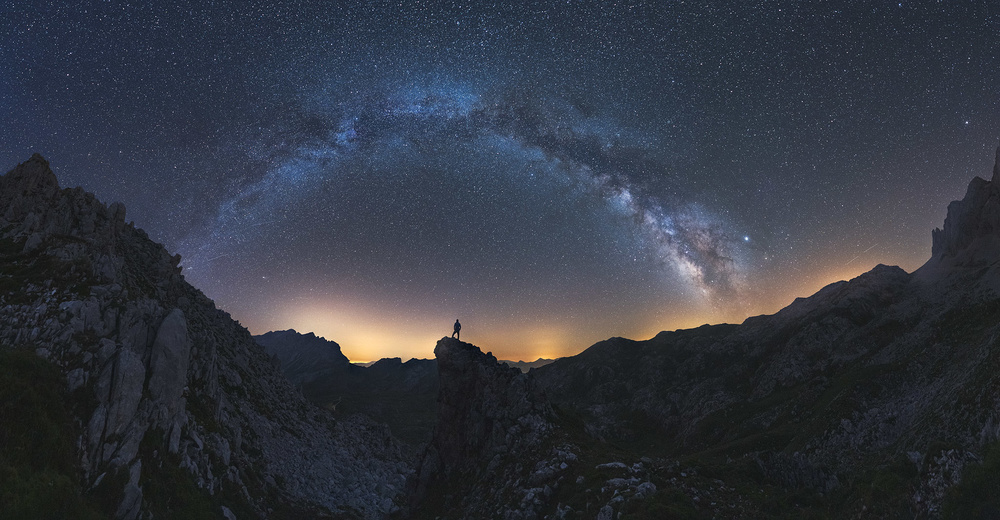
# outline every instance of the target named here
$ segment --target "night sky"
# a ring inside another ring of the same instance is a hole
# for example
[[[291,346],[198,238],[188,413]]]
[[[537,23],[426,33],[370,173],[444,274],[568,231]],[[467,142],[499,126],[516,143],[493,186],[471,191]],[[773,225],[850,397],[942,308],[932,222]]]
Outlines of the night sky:
[[[833,281],[853,277],[882,262],[913,271],[929,257],[931,229],[942,225],[948,202],[960,198],[973,175],[989,177],[1000,130],[1000,9],[995,2],[500,2],[218,2],[2,2],[0,8],[0,169],[7,171],[36,151],[48,158],[63,186],[82,186],[105,202],[124,201],[130,219],[183,258],[185,277],[256,334],[293,327],[338,341],[351,359],[431,357],[434,344],[460,317],[464,338],[505,359],[532,359],[573,354],[611,335],[645,339],[659,332],[771,313]]]

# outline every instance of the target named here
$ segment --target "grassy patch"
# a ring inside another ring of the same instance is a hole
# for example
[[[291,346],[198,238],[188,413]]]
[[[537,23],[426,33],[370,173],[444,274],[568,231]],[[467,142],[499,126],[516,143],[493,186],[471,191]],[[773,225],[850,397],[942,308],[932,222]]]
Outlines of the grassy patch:
[[[216,507],[207,491],[197,487],[192,474],[180,467],[179,456],[163,453],[163,431],[155,430],[147,432],[140,448],[140,452],[144,461],[140,481],[144,499],[155,518],[183,518],[193,520],[208,520],[221,518],[221,509]],[[158,456],[152,455],[155,450]]]
[[[943,517],[947,519],[989,519],[1000,518],[1000,441],[991,445],[987,451],[984,461],[981,465],[973,465],[965,468],[961,482],[949,490],[943,505]]]
[[[64,381],[58,369],[30,352],[1,349],[0,354],[0,460],[0,519],[59,519],[66,518],[93,519],[108,518],[109,512],[96,497],[84,495],[81,486],[81,472],[76,462],[75,440],[78,435],[69,408],[70,396],[66,395]]]

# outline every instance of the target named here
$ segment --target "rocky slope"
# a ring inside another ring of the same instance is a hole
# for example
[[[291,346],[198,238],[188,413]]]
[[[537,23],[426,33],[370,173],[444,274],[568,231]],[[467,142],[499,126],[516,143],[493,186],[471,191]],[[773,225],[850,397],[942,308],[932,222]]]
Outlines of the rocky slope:
[[[1000,150],[992,181],[974,178],[964,199],[951,204],[943,230],[934,230],[932,258],[915,273],[881,265],[853,280],[831,284],[809,298],[801,298],[774,315],[754,317],[739,325],[720,325],[660,334],[646,342],[613,338],[520,376],[470,346],[444,339],[436,348],[441,376],[439,423],[414,485],[426,487],[423,509],[451,519],[483,514],[468,496],[488,504],[492,515],[513,518],[614,518],[621,514],[643,517],[768,518],[935,518],[945,515],[988,518],[1000,508],[995,492],[1000,458],[1000,230]],[[519,427],[521,419],[536,427],[532,443],[512,444],[504,429]],[[568,453],[552,473],[532,481],[531,469],[551,467],[554,448]],[[540,505],[523,508],[523,496],[539,488]]]
[[[718,326],[666,333],[644,342],[613,339],[533,372],[553,402],[583,415],[593,438],[623,442],[648,442],[653,452],[710,463],[718,460],[760,472],[765,482],[790,490],[807,490],[820,496],[839,493],[847,504],[822,506],[839,514],[889,516],[893,510],[916,516],[938,516],[949,488],[959,482],[964,466],[978,461],[1000,434],[998,337],[1000,332],[1000,273],[997,268],[1000,238],[1000,183],[974,178],[964,200],[950,204],[944,230],[935,230],[932,259],[913,275],[894,267],[880,266],[850,281],[834,283],[808,298],[798,300],[774,315],[750,318],[738,326]],[[880,502],[862,490],[881,478],[894,482]]]
[[[75,451],[85,494],[100,494],[105,513],[118,519],[219,516],[229,518],[322,516],[379,517],[395,510],[408,468],[387,428],[363,419],[337,420],[306,402],[278,371],[247,331],[182,278],[179,259],[126,221],[122,204],[105,205],[81,189],[61,189],[46,160],[37,155],[0,178],[0,345],[7,350],[31,350],[56,366],[65,378],[66,390],[81,403],[72,413],[80,435]],[[192,492],[181,504],[176,496],[184,488]]]

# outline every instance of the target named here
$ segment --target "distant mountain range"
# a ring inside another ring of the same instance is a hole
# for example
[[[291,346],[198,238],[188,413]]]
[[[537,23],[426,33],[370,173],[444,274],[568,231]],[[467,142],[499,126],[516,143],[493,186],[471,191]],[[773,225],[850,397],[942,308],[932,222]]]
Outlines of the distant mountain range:
[[[529,372],[533,368],[538,368],[551,363],[556,360],[543,358],[539,358],[534,361],[522,361],[500,360],[499,362],[518,369],[525,373]]]
[[[430,440],[437,411],[438,377],[436,359],[412,359],[404,363],[400,358],[386,358],[367,364],[351,363],[343,354],[337,343],[316,336],[312,333],[301,334],[293,330],[270,332],[253,337],[276,361],[287,378],[302,391],[304,396],[318,406],[330,409],[340,415],[359,413],[387,424],[397,437],[414,446],[421,446]],[[554,360],[540,358],[535,361],[499,361],[525,372],[550,363]]]
[[[420,446],[429,441],[437,411],[438,378],[436,361],[412,359],[404,363],[398,358],[386,358],[366,366],[351,363],[342,353],[338,344],[311,334],[301,334],[293,330],[267,332],[253,338],[266,349],[289,380],[313,403],[334,412],[338,418],[360,413],[388,425],[396,437],[414,446]]]
[[[647,341],[613,338],[526,372],[451,337],[437,342],[434,360],[382,360],[367,367],[350,364],[335,342],[286,330],[254,337],[181,276],[179,260],[125,220],[125,207],[101,203],[81,189],[61,189],[45,160],[36,155],[0,179],[0,518],[14,518],[718,518],[995,518],[1000,516],[1000,300],[1000,149],[991,180],[973,179],[963,200],[951,203],[942,229],[933,231],[932,257],[913,274],[882,264],[853,280],[834,283],[770,316],[752,317],[741,323],[662,333]]]

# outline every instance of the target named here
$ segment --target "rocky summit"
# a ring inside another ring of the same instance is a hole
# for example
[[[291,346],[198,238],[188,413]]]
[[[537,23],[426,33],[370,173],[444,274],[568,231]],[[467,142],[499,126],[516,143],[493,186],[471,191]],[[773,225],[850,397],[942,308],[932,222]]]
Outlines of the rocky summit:
[[[49,517],[144,518],[286,518],[333,517],[380,518],[404,505],[402,495],[408,467],[388,429],[361,416],[339,420],[305,401],[245,329],[184,280],[176,257],[128,222],[123,204],[105,205],[79,188],[61,189],[47,162],[37,154],[0,178],[0,344],[5,357],[28,350],[53,365],[64,382],[57,403],[72,402],[62,428],[76,433],[67,480],[79,479],[74,506],[44,495],[45,483],[36,483],[14,463],[16,453],[4,453],[0,488],[22,490],[0,495],[0,509],[14,516],[35,517],[42,508],[55,508]],[[27,417],[4,417],[4,436],[18,436],[16,422],[44,412],[46,407],[24,408]],[[22,463],[43,475],[54,470],[30,459]],[[3,372],[0,382],[19,375]]]
[[[350,361],[342,353],[338,344],[316,336],[312,333],[300,334],[293,330],[273,331],[254,337],[255,341],[262,346],[280,365],[285,376],[294,384],[301,385],[332,375],[340,375],[349,369]]]

